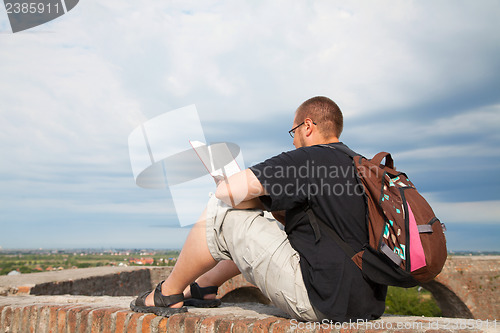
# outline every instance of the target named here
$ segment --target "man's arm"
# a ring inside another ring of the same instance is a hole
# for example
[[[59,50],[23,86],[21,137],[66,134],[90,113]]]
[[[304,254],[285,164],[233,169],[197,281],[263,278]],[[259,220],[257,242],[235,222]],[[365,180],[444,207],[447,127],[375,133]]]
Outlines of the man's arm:
[[[243,209],[254,208],[263,208],[258,197],[262,195],[266,195],[267,193],[261,183],[250,169],[246,169],[233,175],[226,180],[228,181],[222,181],[218,186],[215,194],[218,199],[235,208]]]
[[[215,194],[218,199],[237,209],[250,209],[255,208],[264,210],[265,208],[259,197],[268,194],[258,179],[250,169],[246,169],[228,178],[228,182],[221,181],[218,186]],[[270,213],[272,213],[273,217],[284,225],[285,223],[285,211],[275,211]]]

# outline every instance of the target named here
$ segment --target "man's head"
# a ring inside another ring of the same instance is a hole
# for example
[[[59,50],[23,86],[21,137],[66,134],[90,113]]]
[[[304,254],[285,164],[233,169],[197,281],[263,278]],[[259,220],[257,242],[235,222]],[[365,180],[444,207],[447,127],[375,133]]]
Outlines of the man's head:
[[[296,148],[326,143],[337,142],[343,129],[343,115],[337,104],[327,97],[318,96],[310,99],[301,104],[296,111],[293,125],[294,131],[294,139],[293,143]]]

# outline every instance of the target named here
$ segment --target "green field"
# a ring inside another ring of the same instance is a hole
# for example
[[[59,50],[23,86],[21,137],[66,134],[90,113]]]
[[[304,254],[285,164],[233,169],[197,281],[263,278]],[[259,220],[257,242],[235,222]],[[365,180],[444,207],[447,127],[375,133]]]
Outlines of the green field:
[[[430,292],[420,287],[415,287],[407,289],[389,286],[386,301],[386,314],[405,315],[435,317],[442,316],[442,313],[435,300]]]
[[[138,261],[144,259],[153,260],[146,265],[163,266],[170,266],[174,265],[179,253],[176,249],[170,251],[122,251],[118,252],[66,251],[51,251],[47,252],[37,251],[9,252],[4,251],[0,252],[0,275],[5,275],[13,271],[17,271],[21,273],[29,273],[55,270],[66,269],[105,266],[121,266],[125,265],[132,266],[139,266]]]

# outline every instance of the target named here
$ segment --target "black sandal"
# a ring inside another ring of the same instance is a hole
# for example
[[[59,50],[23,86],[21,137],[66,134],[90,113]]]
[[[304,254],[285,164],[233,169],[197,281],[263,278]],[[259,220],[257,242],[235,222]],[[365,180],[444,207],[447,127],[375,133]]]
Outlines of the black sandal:
[[[170,308],[171,305],[184,301],[184,297],[182,293],[173,295],[165,296],[161,293],[161,286],[164,281],[161,281],[157,286],[154,291],[154,306],[146,306],[145,303],[146,297],[153,291],[149,291],[142,294],[130,303],[131,310],[136,312],[143,313],[153,313],[159,316],[169,317],[174,314],[183,313],[187,312],[187,309],[185,307],[177,308]]]
[[[217,307],[221,305],[221,299],[204,299],[204,296],[210,294],[217,294],[218,286],[201,287],[194,281],[190,286],[191,294],[191,298],[189,298],[184,301],[184,305],[188,306],[192,306],[202,308],[210,308]]]

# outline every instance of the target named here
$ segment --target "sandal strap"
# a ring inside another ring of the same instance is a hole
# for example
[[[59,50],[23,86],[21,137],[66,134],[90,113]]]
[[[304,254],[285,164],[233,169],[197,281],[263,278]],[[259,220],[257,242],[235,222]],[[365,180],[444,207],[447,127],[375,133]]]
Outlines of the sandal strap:
[[[154,294],[154,302],[155,306],[168,307],[174,304],[185,301],[184,300],[184,296],[181,292],[181,294],[177,294],[166,296],[163,295],[161,291],[161,287],[164,281],[161,281],[157,286],[155,289]]]
[[[193,298],[200,299],[204,299],[204,296],[210,294],[217,294],[218,288],[217,286],[200,287],[196,282],[193,282],[190,286],[191,293],[191,297]]]

